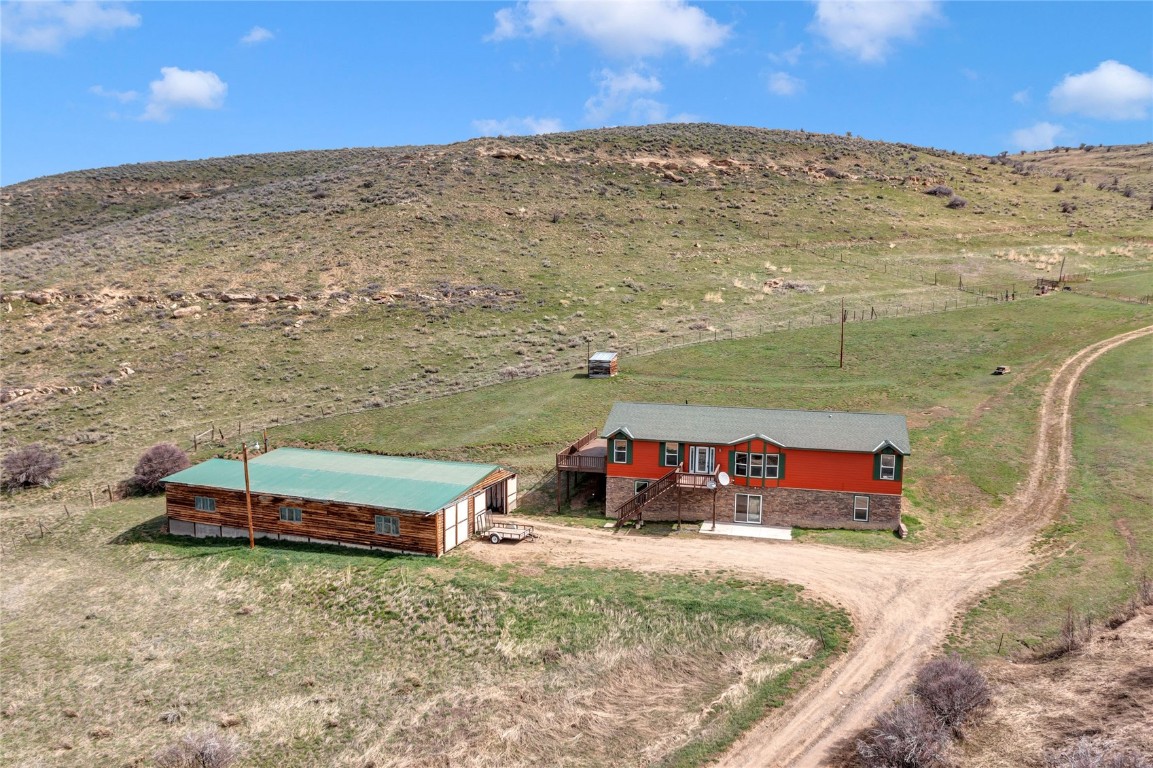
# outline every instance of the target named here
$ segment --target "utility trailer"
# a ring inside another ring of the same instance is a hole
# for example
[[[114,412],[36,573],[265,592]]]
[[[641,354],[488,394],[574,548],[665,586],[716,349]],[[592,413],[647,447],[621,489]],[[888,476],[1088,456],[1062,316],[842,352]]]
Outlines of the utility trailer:
[[[511,540],[515,541],[526,540],[533,540],[537,538],[533,526],[504,522],[494,524],[481,534],[495,544],[499,543],[503,540]]]

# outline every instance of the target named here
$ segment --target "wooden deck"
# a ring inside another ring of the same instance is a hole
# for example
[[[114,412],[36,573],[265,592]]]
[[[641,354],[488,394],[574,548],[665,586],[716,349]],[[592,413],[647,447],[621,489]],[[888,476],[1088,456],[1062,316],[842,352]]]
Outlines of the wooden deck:
[[[558,471],[582,472],[603,474],[607,474],[607,440],[597,437],[597,431],[593,430],[563,451],[556,454],[556,467]]]

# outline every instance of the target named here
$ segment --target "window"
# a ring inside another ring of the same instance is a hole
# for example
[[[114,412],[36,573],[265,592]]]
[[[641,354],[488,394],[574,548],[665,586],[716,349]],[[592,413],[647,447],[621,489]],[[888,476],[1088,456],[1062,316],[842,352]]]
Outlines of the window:
[[[671,467],[679,466],[680,460],[679,443],[664,443],[664,452],[662,466]]]
[[[854,501],[853,520],[857,522],[867,522],[869,518],[869,496],[854,496]]]
[[[747,476],[748,472],[748,454],[743,452],[735,453],[734,464],[734,475],[742,477]]]
[[[734,523],[743,523],[760,524],[762,515],[762,497],[759,495],[741,494],[736,494],[735,498]]]
[[[648,488],[651,482],[647,480],[638,480],[634,482],[634,495],[638,494]]]
[[[298,523],[302,522],[302,509],[297,507],[285,506],[281,506],[279,511],[281,521]]]
[[[765,472],[764,476],[767,478],[775,479],[780,477],[780,454],[767,454],[764,456],[765,464]]]
[[[195,508],[197,511],[216,512],[216,506],[215,499],[210,497],[196,496],[195,499]]]
[[[394,536],[399,535],[399,518],[395,516],[391,516],[375,515],[375,533],[378,535],[390,535]]]
[[[618,438],[613,440],[613,463],[624,464],[629,463],[629,448],[627,439]]]
[[[732,461],[733,474],[739,477],[776,479],[780,477],[781,458],[780,454],[768,454],[736,452]]]
[[[753,478],[759,478],[763,476],[764,460],[764,454],[749,454],[748,477]]]
[[[708,446],[694,446],[691,450],[691,461],[690,472],[697,474],[712,474],[714,470],[715,448]]]
[[[880,454],[879,479],[884,480],[892,480],[896,479],[896,464],[897,466],[896,456],[892,454]]]

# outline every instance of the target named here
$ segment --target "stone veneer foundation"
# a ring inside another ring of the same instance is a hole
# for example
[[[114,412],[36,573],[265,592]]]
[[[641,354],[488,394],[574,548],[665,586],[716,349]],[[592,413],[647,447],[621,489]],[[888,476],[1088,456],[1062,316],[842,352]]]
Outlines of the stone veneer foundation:
[[[743,493],[762,496],[762,525],[776,527],[865,529],[895,530],[900,523],[901,494],[860,493],[773,487],[752,487],[729,485],[715,491],[716,522],[733,523],[736,494]],[[714,492],[709,490],[672,488],[642,509],[642,519],[648,521],[704,521],[713,519]],[[634,495],[634,478],[608,477],[606,487],[606,509],[609,516],[622,504]],[[854,521],[854,496],[866,496],[870,499],[869,521]],[[680,511],[678,519],[678,494],[680,498]]]

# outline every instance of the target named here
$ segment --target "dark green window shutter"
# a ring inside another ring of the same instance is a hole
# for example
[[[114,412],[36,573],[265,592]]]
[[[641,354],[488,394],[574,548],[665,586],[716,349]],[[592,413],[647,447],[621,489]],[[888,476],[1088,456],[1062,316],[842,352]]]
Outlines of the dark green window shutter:
[[[896,457],[895,468],[895,472],[894,479],[898,481],[902,481],[903,461],[903,455],[898,454]]]
[[[873,480],[880,480],[881,459],[881,455],[881,453],[874,454]]]
[[[666,466],[666,443],[662,441],[659,444],[659,466]]]
[[[633,460],[633,442],[630,438],[626,442],[626,464],[632,464]]]
[[[735,449],[730,448],[728,452],[728,473],[731,477],[735,477],[736,475],[735,467],[736,465],[735,461],[736,453]]]
[[[678,466],[683,468],[684,464],[684,457],[685,445],[682,443],[678,443]]]
[[[778,467],[778,475],[777,479],[779,480],[785,478],[785,461],[786,457],[783,451],[778,454],[779,458]]]

